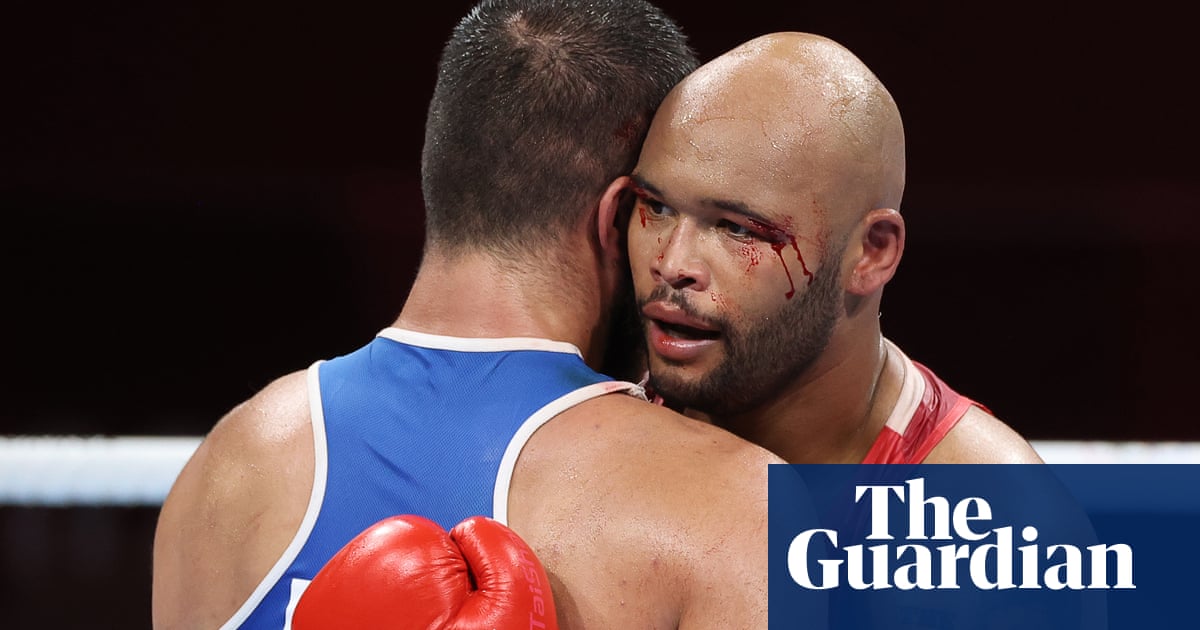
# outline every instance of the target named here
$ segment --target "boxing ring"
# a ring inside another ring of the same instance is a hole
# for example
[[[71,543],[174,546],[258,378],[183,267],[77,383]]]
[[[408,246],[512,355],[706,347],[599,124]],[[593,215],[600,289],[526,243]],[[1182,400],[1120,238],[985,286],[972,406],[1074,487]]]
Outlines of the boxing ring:
[[[0,436],[0,505],[63,507],[78,506],[157,506],[161,504],[176,476],[201,441],[200,437],[63,435],[59,436]],[[1200,442],[1113,442],[1091,441],[1032,441],[1032,445],[1049,464],[1200,464]]]

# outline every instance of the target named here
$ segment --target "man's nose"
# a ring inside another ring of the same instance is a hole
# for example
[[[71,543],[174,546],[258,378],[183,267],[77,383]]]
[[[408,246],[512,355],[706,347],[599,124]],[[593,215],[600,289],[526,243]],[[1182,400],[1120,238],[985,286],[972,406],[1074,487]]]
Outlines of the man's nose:
[[[699,291],[707,290],[710,279],[707,267],[700,258],[698,251],[702,236],[697,226],[685,219],[674,226],[658,255],[651,263],[651,273],[655,281],[665,282],[675,289],[689,288]]]

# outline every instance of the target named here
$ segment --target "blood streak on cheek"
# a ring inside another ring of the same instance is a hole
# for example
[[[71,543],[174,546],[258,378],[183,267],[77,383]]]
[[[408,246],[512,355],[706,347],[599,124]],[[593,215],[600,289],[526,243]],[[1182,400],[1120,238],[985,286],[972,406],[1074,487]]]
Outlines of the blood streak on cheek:
[[[637,205],[638,209],[641,225],[645,229],[647,222],[647,217],[645,208],[644,204],[640,203]]]
[[[739,254],[745,258],[748,263],[745,269],[746,273],[750,271],[755,267],[759,265],[761,261],[761,250],[757,247],[753,245],[744,245],[739,250]]]
[[[811,284],[814,279],[814,275],[809,269],[798,247],[796,237],[791,233],[771,225],[750,219],[751,223],[768,238],[771,247],[779,258],[789,281],[790,289],[785,295],[785,299],[793,299],[795,292],[795,282],[782,252],[789,244],[795,252],[803,273],[808,279],[807,284]]]

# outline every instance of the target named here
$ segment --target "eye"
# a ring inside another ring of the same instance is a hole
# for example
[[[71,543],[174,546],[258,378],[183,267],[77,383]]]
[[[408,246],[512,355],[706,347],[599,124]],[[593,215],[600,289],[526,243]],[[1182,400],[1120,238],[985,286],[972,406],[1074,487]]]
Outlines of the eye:
[[[671,213],[672,209],[661,202],[647,197],[639,197],[639,203],[644,208],[647,215],[651,217],[662,217]]]
[[[730,235],[739,239],[758,238],[762,238],[762,235],[758,233],[750,227],[728,220],[721,220],[718,225],[718,228],[724,230]]]

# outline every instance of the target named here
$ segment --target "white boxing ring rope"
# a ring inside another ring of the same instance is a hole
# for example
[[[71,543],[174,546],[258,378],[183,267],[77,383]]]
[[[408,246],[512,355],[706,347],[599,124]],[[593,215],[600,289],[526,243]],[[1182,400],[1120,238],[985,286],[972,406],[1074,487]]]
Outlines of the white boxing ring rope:
[[[200,437],[133,436],[106,437],[64,435],[60,436],[20,436],[0,437],[0,505],[55,506],[156,506],[161,504],[176,476],[201,441]]]
[[[200,437],[134,436],[63,436],[0,436],[0,506],[89,507],[160,506],[178,473],[201,441]],[[1200,442],[1032,441],[1034,447],[1049,464],[1200,464]]]

